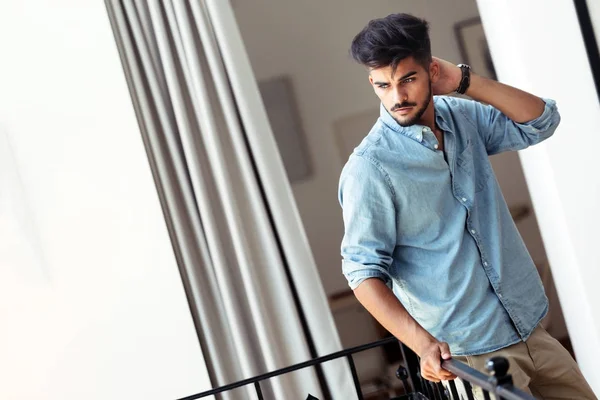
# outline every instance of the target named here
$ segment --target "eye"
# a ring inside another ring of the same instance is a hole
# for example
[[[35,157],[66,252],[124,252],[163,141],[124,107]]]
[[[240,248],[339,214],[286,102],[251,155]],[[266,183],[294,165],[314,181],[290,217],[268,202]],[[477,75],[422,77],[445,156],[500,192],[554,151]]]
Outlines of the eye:
[[[387,84],[382,84],[377,86],[381,89],[385,89],[389,87],[389,85]]]
[[[402,83],[404,84],[405,83],[409,83],[415,81],[415,78],[409,78],[405,79]]]

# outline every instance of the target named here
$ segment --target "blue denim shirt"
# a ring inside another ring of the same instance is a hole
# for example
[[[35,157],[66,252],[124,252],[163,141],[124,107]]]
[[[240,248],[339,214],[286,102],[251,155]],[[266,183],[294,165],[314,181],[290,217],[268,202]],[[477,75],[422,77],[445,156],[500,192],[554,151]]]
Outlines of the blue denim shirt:
[[[353,290],[367,278],[380,278],[387,284],[414,319],[437,339],[448,342],[453,355],[484,354],[527,339],[547,312],[548,302],[536,268],[512,219],[487,156],[506,151],[519,150],[538,143],[552,135],[560,121],[555,102],[545,99],[545,110],[539,118],[523,124],[513,122],[492,106],[453,97],[435,96],[434,101],[437,126],[444,131],[444,152],[437,149],[438,141],[430,129],[420,125],[401,127],[382,105],[380,116],[371,131],[349,158],[340,177],[339,200],[343,210],[345,233],[342,244],[343,272]]]

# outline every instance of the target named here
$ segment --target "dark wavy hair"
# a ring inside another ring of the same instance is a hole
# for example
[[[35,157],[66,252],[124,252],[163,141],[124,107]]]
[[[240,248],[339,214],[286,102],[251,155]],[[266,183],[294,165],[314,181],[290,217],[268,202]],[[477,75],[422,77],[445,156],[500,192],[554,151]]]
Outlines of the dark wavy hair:
[[[421,65],[428,68],[432,58],[428,23],[424,20],[408,14],[401,13],[388,15],[387,17],[372,20],[353,39],[350,50],[350,56],[359,63],[374,69],[390,66],[394,72],[400,61],[411,56]]]

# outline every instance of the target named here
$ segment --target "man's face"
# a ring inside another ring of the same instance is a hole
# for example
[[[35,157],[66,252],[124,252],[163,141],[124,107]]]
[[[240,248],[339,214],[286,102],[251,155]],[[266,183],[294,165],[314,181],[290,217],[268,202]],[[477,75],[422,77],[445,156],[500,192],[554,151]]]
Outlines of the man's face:
[[[373,87],[376,94],[390,114],[400,125],[405,127],[413,125],[419,121],[430,103],[432,95],[431,86],[430,71],[417,62],[411,56],[399,62],[395,74],[391,66],[370,70],[369,79]]]

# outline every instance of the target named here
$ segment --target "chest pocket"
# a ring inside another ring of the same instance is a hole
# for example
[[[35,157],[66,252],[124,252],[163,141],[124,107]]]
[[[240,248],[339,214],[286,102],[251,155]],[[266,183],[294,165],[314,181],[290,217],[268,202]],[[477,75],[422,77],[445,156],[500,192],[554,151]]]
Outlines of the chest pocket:
[[[468,138],[466,148],[457,156],[457,164],[465,178],[459,182],[468,192],[472,189],[475,193],[483,191],[487,185],[492,172],[491,166],[487,155],[484,150],[476,148],[477,144]]]

